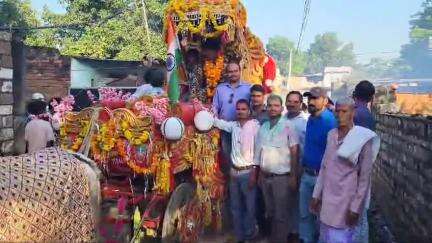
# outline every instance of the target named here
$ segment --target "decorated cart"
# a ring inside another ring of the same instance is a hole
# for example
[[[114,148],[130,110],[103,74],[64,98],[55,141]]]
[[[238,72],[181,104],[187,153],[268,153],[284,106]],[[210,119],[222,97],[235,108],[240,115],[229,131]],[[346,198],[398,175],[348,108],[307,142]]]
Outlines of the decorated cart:
[[[105,174],[101,184],[103,201],[101,226],[99,230],[102,239],[113,242],[126,240],[139,241],[147,237],[159,238],[166,242],[197,242],[200,234],[207,229],[220,230],[222,222],[221,213],[225,192],[224,176],[220,170],[221,162],[219,154],[220,146],[219,131],[212,127],[212,117],[210,104],[217,85],[223,78],[224,65],[229,60],[238,60],[242,68],[242,79],[254,84],[268,84],[270,80],[274,79],[275,67],[274,61],[266,55],[262,44],[258,38],[251,33],[246,24],[246,12],[244,7],[238,0],[173,0],[168,3],[165,23],[168,49],[170,53],[167,63],[169,73],[167,89],[168,97],[144,96],[137,100],[128,99],[130,95],[111,88],[100,88],[98,100],[89,91],[89,96],[94,105],[77,113],[70,112],[73,102],[73,98],[66,98],[59,104],[54,104],[57,118],[61,121],[60,138],[62,148],[87,155],[95,161]]]

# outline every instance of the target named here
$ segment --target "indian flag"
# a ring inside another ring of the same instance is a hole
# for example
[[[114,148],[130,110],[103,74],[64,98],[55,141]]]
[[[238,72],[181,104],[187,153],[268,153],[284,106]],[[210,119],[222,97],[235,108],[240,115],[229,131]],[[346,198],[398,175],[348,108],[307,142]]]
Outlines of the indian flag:
[[[168,96],[171,103],[178,103],[180,95],[180,89],[179,85],[181,81],[182,77],[182,67],[181,69],[182,61],[182,56],[181,52],[178,38],[174,28],[175,27],[171,19],[168,23],[166,38],[166,42],[168,46],[168,54],[166,63],[168,72]]]

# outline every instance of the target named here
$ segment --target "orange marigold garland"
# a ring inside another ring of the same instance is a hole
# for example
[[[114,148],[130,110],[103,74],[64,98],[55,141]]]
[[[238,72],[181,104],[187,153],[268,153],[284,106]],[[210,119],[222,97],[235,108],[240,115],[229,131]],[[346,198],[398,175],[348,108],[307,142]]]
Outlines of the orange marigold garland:
[[[220,55],[216,60],[215,62],[207,60],[204,65],[204,73],[206,78],[207,86],[207,97],[211,99],[214,95],[217,86],[220,80],[221,80],[222,74],[224,67],[224,56]]]
[[[139,174],[147,175],[155,172],[155,164],[149,162],[150,165],[145,167],[139,165],[137,160],[134,155],[133,155],[128,151],[127,146],[128,141],[125,139],[119,139],[117,142],[116,147],[119,155],[122,159],[134,173]]]

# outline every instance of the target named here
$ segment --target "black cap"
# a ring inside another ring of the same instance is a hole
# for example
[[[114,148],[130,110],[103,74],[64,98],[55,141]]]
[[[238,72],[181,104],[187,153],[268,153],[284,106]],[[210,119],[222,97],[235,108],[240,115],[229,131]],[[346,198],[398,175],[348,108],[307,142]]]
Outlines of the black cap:
[[[328,98],[327,93],[327,92],[324,88],[320,87],[314,87],[308,92],[306,92],[302,95],[309,98],[311,97],[314,98],[324,97],[322,98]]]

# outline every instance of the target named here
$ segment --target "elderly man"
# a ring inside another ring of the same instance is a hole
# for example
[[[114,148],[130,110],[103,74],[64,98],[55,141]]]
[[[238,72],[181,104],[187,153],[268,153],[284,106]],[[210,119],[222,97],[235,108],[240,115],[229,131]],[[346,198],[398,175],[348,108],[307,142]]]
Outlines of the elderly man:
[[[353,242],[353,229],[357,225],[364,208],[369,189],[373,160],[377,153],[376,134],[372,131],[363,127],[355,126],[353,120],[355,112],[354,101],[350,98],[343,98],[336,103],[336,114],[338,122],[338,127],[329,132],[327,138],[327,144],[316,185],[314,189],[313,196],[310,207],[311,211],[319,215],[321,224],[320,229],[320,242],[332,243],[337,242],[345,243]]]
[[[261,173],[261,181],[266,207],[266,214],[271,220],[271,242],[286,242],[289,234],[297,234],[298,221],[296,215],[298,200],[297,202],[298,180],[297,170],[298,164],[298,138],[291,125],[282,115],[283,107],[282,99],[278,96],[274,95],[270,95],[267,101],[269,120],[262,125],[257,136],[254,155],[256,163],[260,165]]]
[[[232,166],[230,172],[229,193],[230,191],[230,206],[234,221],[233,224],[237,240],[241,242],[254,239],[258,232],[256,225],[256,198],[257,188],[256,184],[257,180],[258,165],[253,161],[254,146],[254,142],[260,126],[258,121],[251,118],[251,111],[249,105],[249,101],[242,99],[236,103],[237,120],[229,122],[224,120],[216,119],[214,125],[218,128],[230,133],[232,137],[232,149],[231,154]]]
[[[323,88],[315,87],[305,94],[308,98],[308,109],[310,116],[307,123],[305,141],[302,160],[303,172],[301,179],[299,200],[300,216],[300,226],[299,224],[300,238],[306,243],[316,242],[318,234],[316,217],[309,211],[309,206],[313,191],[319,171],[326,146],[327,134],[330,130],[336,127],[336,120],[332,112],[327,109],[328,100],[327,93]]]

